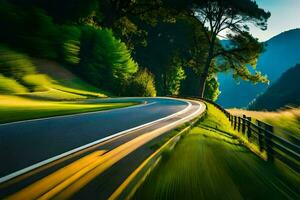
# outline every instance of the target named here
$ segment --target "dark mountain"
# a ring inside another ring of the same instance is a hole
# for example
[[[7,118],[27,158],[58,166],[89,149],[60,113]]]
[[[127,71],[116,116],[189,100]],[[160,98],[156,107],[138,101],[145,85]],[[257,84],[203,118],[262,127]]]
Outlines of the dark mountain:
[[[273,84],[283,73],[293,66],[300,62],[300,29],[294,29],[280,34],[274,37],[266,42],[266,50],[260,57],[257,67],[262,73],[267,74],[271,84]],[[268,85],[260,84],[254,85],[248,82],[242,81],[238,84],[233,80],[231,75],[223,73],[218,75],[218,79],[220,83],[220,87],[221,93],[217,102],[218,103],[227,108],[230,107],[245,107],[259,95],[263,93],[268,87]]]
[[[299,64],[292,68],[291,68],[284,73],[283,74],[277,81],[266,90],[266,92],[259,96],[258,97],[252,104],[250,104],[249,108],[255,110],[275,110],[285,106],[285,105],[289,105],[300,106],[300,83],[299,79],[300,75],[300,64]]]

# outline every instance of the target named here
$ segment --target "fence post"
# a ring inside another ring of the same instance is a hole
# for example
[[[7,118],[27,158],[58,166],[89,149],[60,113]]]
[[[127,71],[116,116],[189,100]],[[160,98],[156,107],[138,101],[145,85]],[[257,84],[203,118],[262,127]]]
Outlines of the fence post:
[[[268,125],[266,126],[265,137],[266,148],[267,154],[267,159],[269,162],[273,162],[274,161],[274,157],[272,145],[272,135],[274,130],[273,126]]]
[[[241,117],[238,117],[238,132],[240,132],[241,121]]]
[[[263,146],[262,142],[263,134],[262,136],[263,132],[263,129],[261,121],[257,120],[256,120],[258,128],[258,138],[259,150],[262,151],[263,150]]]
[[[231,122],[231,126],[233,126],[233,115],[231,115],[230,118]]]
[[[251,117],[247,117],[248,120],[247,125],[247,135],[248,141],[251,136]]]
[[[243,115],[242,122],[242,131],[243,135],[245,133],[246,123],[245,125],[246,121],[246,115]]]
[[[234,130],[236,130],[237,121],[237,117],[235,115],[234,117]]]

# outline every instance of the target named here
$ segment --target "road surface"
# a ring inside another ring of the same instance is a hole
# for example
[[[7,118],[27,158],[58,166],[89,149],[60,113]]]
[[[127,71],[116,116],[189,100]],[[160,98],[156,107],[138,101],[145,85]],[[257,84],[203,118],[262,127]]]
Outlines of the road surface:
[[[120,99],[108,99],[99,101],[137,101],[143,103],[136,106],[112,110],[72,115],[25,121],[0,125],[0,158],[2,162],[0,170],[0,198],[10,196],[14,199],[54,198],[70,198],[77,194],[81,198],[88,197],[89,199],[101,196],[105,199],[134,168],[148,156],[142,148],[146,144],[166,132],[200,115],[205,109],[204,104],[198,102],[167,98],[124,98]],[[108,187],[96,188],[105,182],[107,178],[111,179]],[[98,179],[98,184],[87,187],[92,182]],[[100,100],[89,100],[93,103]],[[83,190],[88,192],[79,192]]]

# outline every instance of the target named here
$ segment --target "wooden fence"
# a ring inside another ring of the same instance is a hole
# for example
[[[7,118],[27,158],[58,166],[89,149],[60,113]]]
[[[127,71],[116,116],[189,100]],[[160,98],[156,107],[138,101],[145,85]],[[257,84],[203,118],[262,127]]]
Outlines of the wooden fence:
[[[298,173],[300,173],[300,146],[289,141],[275,134],[274,135],[274,130],[273,126],[256,119],[252,119],[252,118],[245,115],[241,116],[236,116],[231,114],[226,110],[219,105],[212,101],[205,99],[203,100],[207,101],[213,104],[223,112],[228,118],[231,123],[231,125],[236,131],[240,132],[247,138],[249,142],[254,143],[258,146],[260,151],[266,151],[267,155],[268,162],[273,162],[275,157],[276,158],[283,162],[293,169]],[[294,138],[298,140],[299,142],[299,138]]]
[[[223,112],[227,117],[231,123],[232,127],[236,130],[240,132],[247,138],[249,142],[254,143],[258,146],[260,151],[266,151],[267,155],[268,162],[273,162],[276,157],[278,159],[287,165],[298,173],[300,173],[300,148],[299,143],[300,139],[293,137],[295,141],[298,141],[297,144],[291,142],[275,134],[274,135],[274,130],[273,126],[256,119],[252,119],[252,118],[245,115],[241,116],[236,116],[231,114],[221,106],[212,101],[208,99],[196,97],[187,97],[194,99],[199,99],[203,100],[212,104]]]
[[[240,132],[252,143],[256,143],[261,151],[266,151],[267,155],[268,161],[272,162],[276,158],[280,160],[286,164],[299,173],[300,173],[300,147],[297,145],[275,134],[274,133],[274,128],[271,126],[259,120],[255,119],[254,120],[250,117],[243,115],[243,117],[231,115],[229,112],[227,115],[234,129]]]

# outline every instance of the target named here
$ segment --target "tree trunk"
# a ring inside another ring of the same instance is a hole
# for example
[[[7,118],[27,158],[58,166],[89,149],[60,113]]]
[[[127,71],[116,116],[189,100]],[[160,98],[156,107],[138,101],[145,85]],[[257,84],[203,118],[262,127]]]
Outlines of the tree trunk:
[[[203,98],[205,93],[206,80],[207,76],[206,74],[205,76],[204,72],[202,75],[201,73],[200,80],[200,84],[199,88],[200,86],[199,91],[200,93],[199,94],[201,98]]]
[[[213,58],[214,48],[214,43],[213,43],[209,45],[209,50],[207,58],[205,63],[204,70],[201,75],[200,78],[200,88],[199,95],[202,99],[204,97],[205,91],[206,81],[209,74],[209,69]]]

